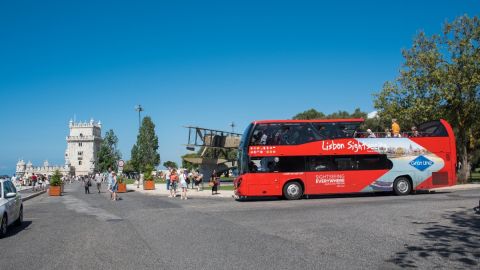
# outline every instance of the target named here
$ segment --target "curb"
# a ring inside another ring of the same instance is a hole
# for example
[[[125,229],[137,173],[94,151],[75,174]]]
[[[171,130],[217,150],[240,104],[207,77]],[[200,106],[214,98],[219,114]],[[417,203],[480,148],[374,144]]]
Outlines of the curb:
[[[430,189],[430,191],[456,191],[469,190],[480,189],[480,185],[478,184],[467,184],[470,186],[458,185],[447,187],[438,188]]]
[[[23,197],[22,195],[22,201],[24,202],[36,197],[42,194],[46,193],[46,190],[42,191],[40,191],[33,194],[31,194],[27,196]]]

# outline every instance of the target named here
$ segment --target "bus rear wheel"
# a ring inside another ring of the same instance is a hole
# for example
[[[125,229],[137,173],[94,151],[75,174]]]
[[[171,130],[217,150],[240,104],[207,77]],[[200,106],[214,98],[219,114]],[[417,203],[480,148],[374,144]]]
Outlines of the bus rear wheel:
[[[303,195],[303,189],[302,185],[298,182],[296,181],[292,181],[294,182],[289,182],[284,186],[283,191],[284,197],[288,200],[296,200],[300,199]]]
[[[408,178],[404,177],[400,177],[396,179],[393,184],[393,187],[395,194],[401,196],[410,194],[412,190],[412,186],[410,181]]]

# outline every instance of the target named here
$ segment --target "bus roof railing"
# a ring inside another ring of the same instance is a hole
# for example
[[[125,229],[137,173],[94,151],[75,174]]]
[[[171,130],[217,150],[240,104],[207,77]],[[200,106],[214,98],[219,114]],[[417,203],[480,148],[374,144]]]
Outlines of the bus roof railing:
[[[259,124],[265,124],[284,123],[350,123],[354,122],[359,123],[363,123],[365,120],[362,118],[352,118],[350,119],[321,119],[301,120],[261,120],[255,121],[252,123]]]

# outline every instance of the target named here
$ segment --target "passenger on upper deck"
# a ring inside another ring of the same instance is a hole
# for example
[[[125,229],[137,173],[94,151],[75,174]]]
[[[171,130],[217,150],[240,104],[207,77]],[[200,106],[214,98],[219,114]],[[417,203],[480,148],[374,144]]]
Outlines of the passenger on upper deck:
[[[414,137],[419,137],[420,135],[416,127],[414,126],[412,126],[411,131],[412,129],[412,133],[411,136]]]
[[[371,129],[367,129],[367,137],[370,138],[376,138],[376,136],[372,131]]]
[[[391,138],[392,137],[391,134],[390,130],[388,128],[386,129],[385,130],[385,138]]]
[[[397,124],[397,119],[393,118],[395,119],[392,119],[392,125],[391,130],[392,128],[393,137],[401,137],[400,132],[400,127],[398,123]]]

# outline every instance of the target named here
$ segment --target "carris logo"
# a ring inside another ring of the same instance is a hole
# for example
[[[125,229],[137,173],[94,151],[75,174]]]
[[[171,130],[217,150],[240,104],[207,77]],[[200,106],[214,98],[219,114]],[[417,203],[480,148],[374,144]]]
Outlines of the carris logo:
[[[412,166],[421,171],[423,171],[430,167],[435,163],[422,155],[416,158],[409,163]]]

